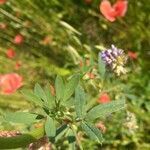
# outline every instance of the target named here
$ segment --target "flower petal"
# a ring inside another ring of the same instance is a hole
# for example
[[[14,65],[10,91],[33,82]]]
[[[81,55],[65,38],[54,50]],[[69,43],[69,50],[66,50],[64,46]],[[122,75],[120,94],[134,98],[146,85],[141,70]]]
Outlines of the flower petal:
[[[0,92],[3,94],[11,94],[15,92],[16,90],[22,86],[22,77],[16,73],[9,73],[11,74],[0,75]]]
[[[100,10],[102,14],[103,14],[106,19],[112,22],[115,21],[116,17],[115,19],[116,14],[115,10],[111,5],[111,3],[107,0],[103,0],[100,4]]]
[[[121,17],[125,16],[127,10],[128,2],[125,0],[118,0],[113,6],[114,10],[115,8],[116,13],[116,17]]]

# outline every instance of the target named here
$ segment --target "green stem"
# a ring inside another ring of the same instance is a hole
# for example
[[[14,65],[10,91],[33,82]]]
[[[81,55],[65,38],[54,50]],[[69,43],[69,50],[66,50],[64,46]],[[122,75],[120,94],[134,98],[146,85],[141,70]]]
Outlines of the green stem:
[[[34,142],[43,137],[45,133],[44,132],[44,128],[42,127],[37,129],[36,129],[28,133],[16,136],[17,137],[0,137],[0,149],[12,149],[16,148],[25,147],[29,145],[29,144]]]

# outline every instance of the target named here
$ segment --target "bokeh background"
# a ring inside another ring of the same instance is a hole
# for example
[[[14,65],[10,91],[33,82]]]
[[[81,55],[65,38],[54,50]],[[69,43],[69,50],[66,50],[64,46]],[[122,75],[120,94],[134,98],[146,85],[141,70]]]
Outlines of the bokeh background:
[[[68,76],[80,68],[80,63],[83,58],[89,58],[92,53],[96,62],[98,52],[105,48],[109,48],[111,44],[115,44],[118,47],[124,49],[126,54],[130,52],[134,53],[134,57],[129,55],[129,60],[127,65],[129,72],[118,81],[117,79],[107,83],[108,88],[116,87],[109,93],[112,99],[118,96],[123,88],[126,95],[127,105],[127,110],[128,118],[125,118],[124,113],[118,113],[104,122],[108,132],[104,133],[105,141],[102,146],[86,138],[83,141],[84,149],[99,149],[100,146],[103,149],[132,149],[146,150],[150,149],[150,76],[150,2],[147,0],[128,0],[128,9],[125,17],[119,18],[114,22],[110,22],[104,18],[99,9],[100,0],[5,0],[0,6],[0,74],[17,73],[23,77],[23,88],[27,88],[32,89],[35,83],[37,82],[43,85],[49,82],[53,85],[53,80],[57,74],[64,76]],[[27,110],[31,110],[35,107],[27,101],[18,90],[14,93],[9,95],[0,94],[0,114],[10,111]],[[0,122],[0,129],[14,129],[14,126],[5,122]],[[13,49],[15,52],[15,56],[11,59],[6,56],[8,49]],[[20,41],[17,45],[14,41],[17,35]],[[127,127],[124,125],[127,121],[131,124]],[[115,3],[115,0],[110,1]]]

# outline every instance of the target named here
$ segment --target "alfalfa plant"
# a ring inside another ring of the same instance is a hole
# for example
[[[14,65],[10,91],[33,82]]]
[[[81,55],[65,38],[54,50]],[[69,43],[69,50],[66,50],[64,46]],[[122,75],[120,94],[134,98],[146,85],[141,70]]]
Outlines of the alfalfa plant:
[[[87,94],[83,87],[83,78],[88,71],[93,68],[94,64],[91,59],[90,65],[82,68],[82,71],[75,74],[70,77],[65,81],[61,76],[57,76],[55,80],[55,84],[54,88],[55,92],[50,91],[50,86],[48,85],[43,88],[38,84],[35,85],[33,92],[26,90],[22,90],[22,92],[27,99],[32,102],[40,108],[40,111],[36,112],[17,112],[11,113],[4,115],[4,120],[17,123],[22,123],[30,125],[36,123],[42,123],[43,125],[41,128],[27,134],[23,134],[15,137],[5,138],[0,138],[0,144],[1,148],[14,148],[27,146],[30,143],[46,135],[53,144],[59,139],[65,137],[74,149],[76,145],[83,150],[81,142],[78,136],[79,131],[84,133],[91,139],[102,143],[104,139],[101,132],[95,125],[95,121],[96,119],[105,117],[116,111],[123,109],[125,106],[125,99],[115,100],[105,104],[100,104],[92,106],[89,109],[87,98]],[[118,75],[125,73],[124,68],[124,63],[126,60],[123,51],[112,46],[112,48],[106,50],[99,55],[98,61],[97,70],[99,70],[99,76],[100,80],[104,80],[107,69],[111,68]]]

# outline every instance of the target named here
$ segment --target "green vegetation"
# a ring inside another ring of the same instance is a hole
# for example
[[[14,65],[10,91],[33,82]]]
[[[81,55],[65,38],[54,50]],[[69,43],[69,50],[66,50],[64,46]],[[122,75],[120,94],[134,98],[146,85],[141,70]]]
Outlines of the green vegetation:
[[[23,77],[23,85],[21,89],[10,95],[0,95],[0,116],[18,111],[25,112],[36,112],[37,114],[44,113],[37,105],[41,106],[41,101],[36,101],[36,106],[32,103],[36,98],[34,100],[32,93],[25,89],[33,89],[36,82],[43,86],[48,85],[55,86],[57,100],[63,97],[63,101],[67,100],[75,92],[74,96],[80,101],[75,101],[75,106],[77,110],[77,114],[79,118],[84,114],[83,107],[78,107],[80,102],[84,103],[84,97],[88,98],[87,110],[90,110],[87,115],[91,118],[102,115],[89,108],[93,107],[102,111],[104,115],[108,113],[107,106],[104,110],[99,106],[95,106],[100,94],[105,92],[109,94],[111,100],[126,99],[126,109],[100,119],[106,127],[106,132],[103,134],[104,140],[102,145],[93,140],[90,140],[86,135],[81,133],[81,142],[84,149],[124,149],[135,150],[139,149],[146,150],[150,149],[150,139],[149,135],[150,129],[150,83],[149,79],[150,75],[150,60],[149,62],[150,53],[149,49],[150,45],[150,31],[148,28],[150,25],[149,6],[150,2],[146,0],[140,0],[128,1],[128,9],[126,14],[123,18],[119,18],[114,22],[110,22],[106,20],[99,10],[100,0],[94,0],[89,3],[84,0],[32,0],[7,0],[5,4],[0,4],[0,75],[15,72],[19,74]],[[127,55],[130,50],[137,54],[137,59],[129,58],[126,65],[128,73],[119,77],[117,77],[110,72],[106,72],[105,67],[102,62],[98,59],[98,53],[106,48],[110,48],[111,43],[124,50]],[[9,123],[3,120],[3,117],[0,117],[0,130],[11,130],[18,129],[23,132],[27,132],[33,129],[35,125],[26,125]],[[79,86],[76,90],[66,89],[63,82],[69,80],[69,76],[79,71],[83,77],[81,83],[83,89]],[[71,148],[66,138],[58,138],[56,143],[52,146],[55,149],[59,148],[64,149]],[[46,101],[46,99],[37,83],[34,90],[35,94]],[[16,56],[12,59],[7,58],[6,51],[11,48],[16,52]],[[19,34],[23,35],[23,42],[19,44],[14,43],[14,37]],[[85,122],[80,126],[85,131],[93,126],[89,123]],[[96,78],[91,80],[86,73],[92,73]],[[15,68],[17,62],[21,63],[19,69]],[[113,107],[110,111],[114,112],[117,107]],[[72,136],[73,132],[69,131],[67,134]],[[99,62],[101,65],[98,67],[95,65]],[[96,139],[94,135],[86,134]],[[89,94],[84,96],[84,91]],[[32,102],[27,101],[32,97]],[[54,104],[49,103],[46,105],[50,106]],[[52,119],[46,120],[52,123]],[[7,26],[2,28],[2,24]],[[32,117],[30,124],[35,116]]]

